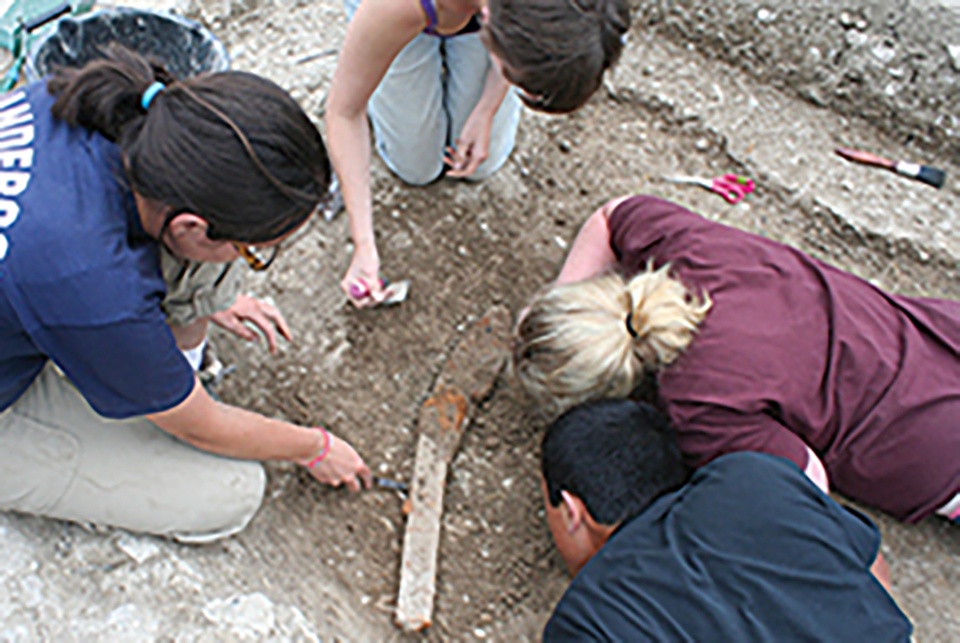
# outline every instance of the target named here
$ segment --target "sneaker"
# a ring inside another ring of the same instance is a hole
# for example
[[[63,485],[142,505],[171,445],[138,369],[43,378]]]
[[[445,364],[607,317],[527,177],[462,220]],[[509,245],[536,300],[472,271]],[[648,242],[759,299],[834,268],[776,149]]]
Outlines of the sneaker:
[[[226,366],[219,358],[212,342],[208,339],[202,355],[200,367],[197,372],[198,378],[211,397],[218,401],[220,401],[218,396],[214,392],[215,387],[221,382],[223,378],[231,373],[235,370],[235,365]]]

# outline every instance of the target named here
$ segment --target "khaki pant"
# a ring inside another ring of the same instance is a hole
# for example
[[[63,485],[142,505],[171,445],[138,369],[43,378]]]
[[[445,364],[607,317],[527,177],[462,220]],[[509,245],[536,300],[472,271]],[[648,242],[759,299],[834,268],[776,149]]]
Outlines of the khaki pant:
[[[76,389],[50,362],[30,387],[12,406],[0,414],[0,510],[12,510],[61,519],[121,527],[128,530],[170,536],[186,542],[207,542],[242,530],[257,511],[263,496],[265,475],[260,463],[227,459],[198,450],[166,433],[144,418],[111,421],[96,414]],[[173,324],[184,325],[230,306],[237,295],[241,265],[181,265],[168,256],[163,263],[169,291],[163,306]]]

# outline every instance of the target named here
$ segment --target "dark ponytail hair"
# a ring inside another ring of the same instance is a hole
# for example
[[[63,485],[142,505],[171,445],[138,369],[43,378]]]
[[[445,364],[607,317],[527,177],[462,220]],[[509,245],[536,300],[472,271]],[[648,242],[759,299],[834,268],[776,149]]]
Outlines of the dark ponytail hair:
[[[204,75],[178,81],[160,66],[115,43],[101,50],[102,57],[79,69],[60,67],[48,83],[48,92],[57,97],[52,110],[54,117],[99,133],[121,147],[127,178],[136,193],[170,206],[170,213],[193,212],[208,222],[208,238],[253,243],[273,241],[305,221],[326,196],[332,172],[320,132],[293,98],[273,82],[246,72],[227,72]],[[144,91],[157,80],[167,86],[144,108],[141,104]]]
[[[615,64],[623,48],[623,37],[630,25],[630,11],[626,0],[488,0],[489,17],[484,29],[484,37],[491,50],[505,65],[504,73],[508,80],[522,88],[529,95],[521,97],[530,108],[549,113],[567,113],[582,107],[600,86],[604,72]]]

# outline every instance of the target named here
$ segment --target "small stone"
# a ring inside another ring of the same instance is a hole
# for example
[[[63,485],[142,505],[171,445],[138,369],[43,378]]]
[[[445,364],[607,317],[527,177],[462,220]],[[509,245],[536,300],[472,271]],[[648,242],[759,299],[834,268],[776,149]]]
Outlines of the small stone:
[[[854,30],[846,31],[845,38],[848,45],[853,48],[859,47],[865,44],[869,40],[869,36],[859,31]]]
[[[891,61],[895,57],[896,53],[895,47],[891,44],[887,42],[881,42],[870,49],[873,56],[885,64]]]
[[[705,151],[710,147],[710,143],[708,139],[704,138],[699,138],[695,144],[696,149],[700,151]]]
[[[960,45],[946,45],[946,48],[951,61],[952,66],[956,71],[960,71]]]
[[[656,69],[652,66],[648,65],[642,69],[642,75],[646,76],[650,76],[654,74],[655,70]]]
[[[216,599],[210,602],[203,608],[202,613],[205,618],[212,623],[219,625],[226,625],[242,636],[258,635],[262,636],[268,634],[275,625],[275,615],[273,603],[262,593],[257,592],[249,595],[236,595],[228,599]]]
[[[855,20],[849,12],[843,11],[838,18],[838,20],[842,27],[846,28],[850,28],[854,26]]]
[[[777,18],[776,13],[766,8],[760,8],[757,12],[756,16],[758,21],[762,23],[768,23],[772,22]]]
[[[487,635],[486,631],[482,628],[475,628],[473,632],[476,637],[481,639],[485,639]]]
[[[568,243],[561,237],[556,235],[555,240],[556,244],[562,249],[567,249],[568,245]]]
[[[159,546],[146,537],[137,537],[129,534],[125,534],[116,541],[117,547],[137,563],[141,564],[148,560],[160,552]]]
[[[495,449],[499,446],[500,442],[500,438],[496,436],[489,436],[484,441],[484,446],[488,449]]]
[[[567,153],[571,151],[572,147],[570,142],[565,140],[558,141],[558,146],[561,152]]]

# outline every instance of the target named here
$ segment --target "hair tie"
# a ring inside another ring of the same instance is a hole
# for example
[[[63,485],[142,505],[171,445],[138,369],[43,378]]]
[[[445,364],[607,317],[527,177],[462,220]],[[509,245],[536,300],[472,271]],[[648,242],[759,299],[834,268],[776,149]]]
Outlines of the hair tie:
[[[156,80],[142,93],[141,103],[142,107],[145,111],[148,110],[151,103],[157,94],[158,94],[166,88],[165,84]]]
[[[625,323],[627,331],[632,338],[637,339],[638,335],[637,331],[633,328],[632,323],[632,312],[628,312],[627,317],[626,315]]]

